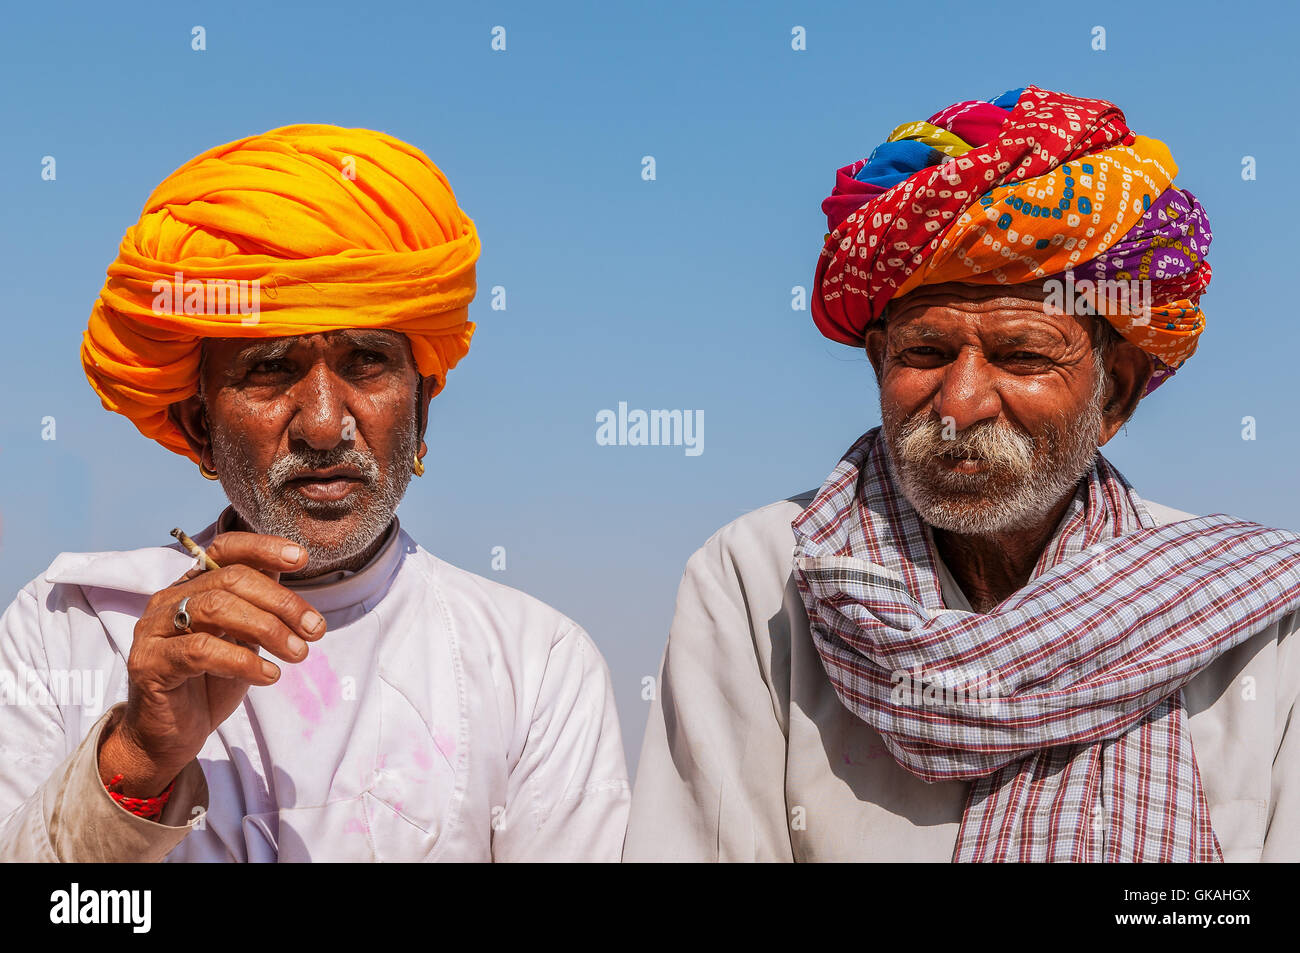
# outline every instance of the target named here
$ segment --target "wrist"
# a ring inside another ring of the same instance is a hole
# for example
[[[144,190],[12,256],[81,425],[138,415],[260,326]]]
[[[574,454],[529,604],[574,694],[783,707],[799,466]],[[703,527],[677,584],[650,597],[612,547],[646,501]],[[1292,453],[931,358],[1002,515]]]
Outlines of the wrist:
[[[183,766],[174,766],[157,762],[136,742],[129,731],[119,722],[105,737],[99,750],[98,765],[101,781],[107,786],[112,783],[116,792],[135,798],[147,798],[156,797],[173,782]]]
[[[107,782],[107,789],[111,798],[123,809],[146,820],[159,821],[175,786],[175,781],[170,782],[160,795],[151,797],[135,797],[129,796],[115,789],[123,780],[123,775],[117,774]]]

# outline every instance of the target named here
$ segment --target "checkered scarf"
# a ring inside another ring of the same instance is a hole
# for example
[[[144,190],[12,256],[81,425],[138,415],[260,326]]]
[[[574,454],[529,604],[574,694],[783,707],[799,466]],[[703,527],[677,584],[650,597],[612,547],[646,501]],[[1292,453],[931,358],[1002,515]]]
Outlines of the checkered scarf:
[[[953,860],[966,861],[1221,861],[1191,743],[1181,688],[1216,658],[1300,605],[1300,535],[1215,515],[1158,527],[1124,477],[1101,456],[1081,485],[1027,585],[984,615],[944,607],[930,530],[895,486],[877,427],[852,446],[810,505],[795,522],[795,573],[819,654],[837,694],[849,710],[878,731],[898,764],[925,781],[971,780]]]

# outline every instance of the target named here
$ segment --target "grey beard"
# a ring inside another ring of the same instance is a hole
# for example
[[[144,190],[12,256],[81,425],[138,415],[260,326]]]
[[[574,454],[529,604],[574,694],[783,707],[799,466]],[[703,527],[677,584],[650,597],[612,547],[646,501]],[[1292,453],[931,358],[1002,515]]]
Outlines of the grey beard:
[[[976,424],[945,441],[942,424],[923,410],[897,427],[885,420],[883,427],[889,466],[899,488],[925,522],[940,529],[964,535],[986,535],[1031,528],[1040,523],[1073,490],[1095,462],[1103,419],[1101,405],[1106,377],[1097,374],[1092,399],[1078,417],[1050,425],[1038,440],[1013,426],[992,421]],[[985,473],[969,474],[934,469],[934,457],[947,453],[968,453],[982,458],[989,466]]]
[[[376,542],[390,524],[412,477],[412,465],[418,442],[413,415],[398,425],[400,437],[387,467],[382,467],[373,454],[353,448],[292,450],[275,460],[265,474],[260,473],[247,453],[246,442],[216,429],[211,431],[213,459],[225,493],[243,522],[256,532],[284,537],[302,545],[310,555],[307,567],[296,575],[312,576],[347,567]],[[360,469],[366,490],[378,489],[363,502],[354,501],[355,493],[341,501],[311,501],[284,489],[287,482],[303,471],[348,465]],[[357,528],[345,541],[332,547],[306,537],[298,525],[303,514],[319,520],[337,519],[356,513],[359,517]]]

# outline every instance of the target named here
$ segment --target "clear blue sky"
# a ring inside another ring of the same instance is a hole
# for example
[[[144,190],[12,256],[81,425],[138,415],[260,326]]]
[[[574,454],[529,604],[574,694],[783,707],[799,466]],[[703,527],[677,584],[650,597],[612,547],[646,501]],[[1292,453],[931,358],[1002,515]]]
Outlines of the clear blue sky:
[[[657,670],[684,561],[719,526],[755,507],[819,485],[854,438],[878,423],[876,386],[862,354],[820,338],[807,312],[791,311],[791,287],[809,284],[826,223],[818,208],[838,167],[865,155],[899,123],[1028,83],[1117,102],[1137,132],[1167,141],[1180,167],[1177,183],[1202,199],[1214,229],[1207,329],[1195,358],[1149,400],[1106,452],[1146,497],[1195,513],[1223,512],[1300,529],[1294,385],[1300,334],[1287,288],[1295,257],[1276,249],[1300,216],[1294,183],[1297,13],[1291,4],[1252,3],[1247,17],[1219,4],[958,4],[728,3],[724,4],[316,3],[288,9],[268,3],[136,4],[20,4],[7,11],[0,47],[5,137],[0,156],[0,318],[5,336],[0,351],[0,592],[6,602],[61,551],[114,550],[169,543],[169,527],[204,527],[224,504],[217,486],[100,407],[78,364],[79,336],[121,237],[156,183],[208,147],[288,123],[319,122],[383,129],[424,149],[446,173],[483,238],[475,345],[433,407],[428,472],[401,505],[402,524],[436,555],[540,596],[584,625],[604,652],[614,678],[630,763],[635,766],[646,714],[640,680]],[[627,406],[704,411],[704,450],[596,445],[596,413]],[[505,286],[508,310],[490,310],[485,289]],[[507,572],[491,572],[491,547],[507,548]],[[57,181],[40,179],[42,156],[57,158]],[[192,26],[206,28],[207,51],[190,50]],[[1241,180],[1244,155],[1257,158],[1258,180]],[[490,50],[495,25],[506,27],[507,51]],[[1107,28],[1107,50],[1091,50],[1093,26]],[[657,180],[641,179],[642,156],[656,157]],[[793,26],[807,29],[807,50],[791,50]],[[1257,440],[1241,440],[1242,417],[1256,418]],[[40,439],[44,416],[56,418],[57,440]]]

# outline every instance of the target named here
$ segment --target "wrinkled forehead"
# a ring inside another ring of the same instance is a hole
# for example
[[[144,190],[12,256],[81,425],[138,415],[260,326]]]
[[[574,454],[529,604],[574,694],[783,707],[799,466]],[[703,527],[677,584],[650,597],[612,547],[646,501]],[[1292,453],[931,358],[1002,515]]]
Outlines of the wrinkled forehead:
[[[921,287],[890,303],[885,313],[884,326],[892,339],[901,333],[935,336],[961,328],[970,329],[977,328],[1008,335],[1037,331],[1080,343],[1090,338],[1096,331],[1094,318],[1085,314],[1072,314],[1048,303],[1052,290],[1047,281],[1015,285],[978,285],[954,282]]]
[[[994,285],[953,282],[922,286],[889,303],[886,314],[888,319],[911,316],[938,309],[945,309],[970,313],[1004,311],[1025,315],[1044,314],[1044,304],[1051,290],[1045,281],[1010,285]]]

